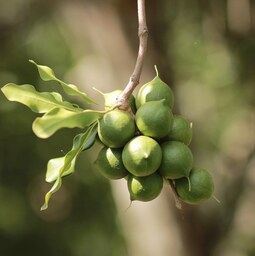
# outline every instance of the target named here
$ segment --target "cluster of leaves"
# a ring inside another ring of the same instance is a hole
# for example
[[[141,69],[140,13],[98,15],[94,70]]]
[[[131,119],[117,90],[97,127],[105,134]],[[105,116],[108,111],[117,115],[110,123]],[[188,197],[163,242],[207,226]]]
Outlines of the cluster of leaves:
[[[70,151],[64,156],[49,160],[46,173],[46,181],[53,184],[51,188],[45,195],[45,201],[41,209],[42,210],[47,209],[51,196],[60,189],[62,182],[61,178],[74,172],[76,160],[79,153],[89,148],[94,142],[97,134],[98,126],[98,121],[106,111],[98,111],[90,109],[84,109],[74,104],[64,100],[61,94],[57,92],[40,92],[35,89],[35,87],[29,84],[19,85],[13,83],[9,83],[0,89],[8,100],[18,102],[23,104],[30,108],[32,111],[43,115],[35,119],[32,125],[33,132],[40,138],[48,138],[61,128],[74,128],[76,127],[84,129],[83,133],[77,134],[73,140],[73,145]],[[56,81],[67,95],[74,96],[79,96],[85,104],[98,104],[85,93],[80,91],[76,85],[65,83],[56,77],[53,70],[47,66],[39,65],[31,60],[29,61],[37,67],[40,76],[43,81]]]

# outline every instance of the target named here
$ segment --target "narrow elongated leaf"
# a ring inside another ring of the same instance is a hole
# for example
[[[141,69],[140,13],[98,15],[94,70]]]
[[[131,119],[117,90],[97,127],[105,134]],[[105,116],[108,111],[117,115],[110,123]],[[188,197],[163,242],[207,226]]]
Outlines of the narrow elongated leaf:
[[[45,202],[41,208],[41,210],[46,210],[48,207],[49,201],[51,197],[54,193],[58,191],[61,186],[62,182],[62,176],[67,173],[70,172],[71,174],[70,170],[74,171],[75,162],[77,158],[77,157],[82,150],[83,146],[86,142],[95,126],[97,126],[97,122],[96,122],[90,126],[86,131],[85,133],[79,134],[74,138],[73,142],[73,146],[71,150],[64,156],[64,162],[63,160],[59,160],[58,164],[53,165],[51,165],[56,167],[56,170],[51,169],[52,175],[48,174],[49,177],[50,175],[52,179],[55,175],[54,173],[58,174],[56,179],[52,187],[49,192],[45,195]],[[61,162],[63,162],[63,165],[61,165]]]
[[[71,111],[61,108],[55,108],[50,111],[41,117],[35,119],[33,123],[32,128],[35,134],[40,138],[47,138],[54,134],[58,130],[62,128],[75,128],[73,127],[81,128],[85,128],[89,126],[102,116],[102,113],[98,111],[88,110],[81,112],[75,112]]]
[[[72,84],[68,84],[62,81],[56,77],[54,71],[50,68],[47,66],[42,65],[38,65],[37,63],[32,60],[28,60],[32,63],[38,68],[39,74],[42,80],[47,81],[57,81],[62,87],[65,92],[69,95],[74,96],[78,96],[82,97],[85,102],[89,104],[97,104],[94,100],[85,93],[80,91],[77,86]]]
[[[54,181],[58,178],[59,171],[62,167],[64,164],[65,160],[65,156],[57,158],[56,158],[49,160],[48,164],[47,165],[46,178],[46,182],[48,182],[50,183]],[[70,174],[74,172],[74,170],[75,162],[76,158],[74,158],[71,163],[70,168],[65,171],[62,175],[62,177]]]
[[[23,104],[30,108],[33,111],[37,113],[45,113],[56,107],[66,109],[72,111],[82,112],[82,109],[75,107],[70,103],[62,100],[62,96],[55,92],[38,92],[32,85],[26,84],[22,85],[18,85],[13,83],[8,83],[1,89],[3,93],[7,98],[7,99],[11,101],[15,101]]]
[[[56,180],[57,179],[60,168],[64,165],[65,160],[65,156],[61,157],[60,157],[49,160],[48,164],[47,165],[46,177],[46,181],[50,183]],[[82,147],[82,151],[86,150],[92,146],[95,141],[95,138],[98,130],[98,126],[96,125],[95,125],[92,130],[90,127],[87,129],[91,129],[91,131],[87,137]],[[72,174],[74,171],[76,156],[72,161],[69,169],[66,170],[62,175],[62,177]],[[80,137],[81,136],[77,136],[76,138],[75,136],[74,144],[76,144]]]
[[[95,126],[92,130],[90,134],[84,144],[82,148],[82,151],[89,149],[92,145],[93,147],[94,141],[95,143],[96,136],[98,132],[98,126]]]

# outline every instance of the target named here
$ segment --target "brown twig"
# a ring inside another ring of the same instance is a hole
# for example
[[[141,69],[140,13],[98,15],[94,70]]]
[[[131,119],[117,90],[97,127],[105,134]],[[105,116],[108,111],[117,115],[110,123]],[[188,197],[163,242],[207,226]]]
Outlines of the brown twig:
[[[181,210],[182,208],[182,204],[180,199],[176,191],[175,186],[172,180],[169,179],[168,181],[174,197],[176,208]]]
[[[139,83],[140,78],[143,66],[145,54],[146,53],[147,45],[148,31],[146,21],[145,0],[137,0],[138,18],[138,26],[139,46],[138,55],[133,73],[130,78],[128,83],[123,92],[120,96],[117,103],[117,107],[124,110],[128,110],[130,108],[129,104],[129,100],[131,95],[135,88]]]

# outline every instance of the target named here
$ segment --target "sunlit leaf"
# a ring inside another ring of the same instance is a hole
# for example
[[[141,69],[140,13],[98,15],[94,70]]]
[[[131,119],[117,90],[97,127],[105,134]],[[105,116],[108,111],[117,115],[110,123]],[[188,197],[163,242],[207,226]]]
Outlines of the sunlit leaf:
[[[47,165],[46,178],[46,182],[48,182],[50,183],[54,181],[58,178],[59,171],[62,167],[63,166],[65,161],[65,157],[64,156],[62,157],[56,158],[49,160],[49,161]],[[74,172],[74,170],[75,162],[76,158],[74,158],[71,163],[70,168],[65,171],[62,175],[62,177],[70,174]]]
[[[64,164],[65,160],[65,156],[61,157],[60,157],[49,160],[47,166],[46,177],[46,181],[50,183],[54,181],[58,178],[58,175],[59,171]],[[87,129],[91,129],[91,131],[87,137],[82,147],[82,151],[87,149],[91,147],[95,141],[95,139],[98,129],[97,125],[95,125],[92,130],[90,127]],[[72,174],[74,171],[76,156],[72,161],[69,169],[66,170],[62,175],[62,177]],[[78,141],[79,141],[80,137],[80,135],[79,135],[75,137],[74,142],[75,146]]]
[[[60,188],[62,184],[62,178],[59,176],[52,187],[51,186],[50,192],[49,190],[45,196],[45,201],[41,208],[41,212],[43,210],[46,210],[48,207],[49,201],[53,193],[57,192]]]
[[[32,126],[34,133],[40,138],[47,138],[54,134],[57,131],[62,128],[85,128],[89,126],[102,116],[102,112],[91,110],[86,110],[82,112],[75,112],[71,111],[61,108],[55,108],[50,111],[41,117],[35,119]]]
[[[55,166],[56,170],[51,169],[52,175],[48,174],[49,177],[50,175],[52,179],[55,174],[53,173],[58,173],[57,178],[49,192],[45,195],[45,202],[41,208],[41,210],[46,210],[48,207],[49,201],[51,197],[54,193],[58,191],[61,186],[62,182],[62,179],[63,175],[71,171],[73,172],[76,159],[80,152],[82,151],[83,147],[86,143],[86,142],[96,125],[97,127],[97,122],[96,122],[90,126],[86,131],[85,133],[79,134],[74,138],[73,142],[73,146],[71,150],[64,156],[64,161],[62,160],[58,160],[60,161],[56,164],[51,166]],[[61,161],[63,161],[63,165],[61,165]]]
[[[23,104],[30,108],[33,111],[37,113],[45,113],[49,111],[54,108],[63,108],[72,111],[76,111],[80,112],[83,110],[74,106],[70,103],[62,100],[62,96],[55,92],[38,92],[32,85],[26,84],[22,85],[18,85],[13,83],[10,83],[1,88],[3,93],[7,98],[7,99],[11,101],[15,101]]]
[[[39,74],[42,80],[47,81],[57,81],[62,87],[65,92],[69,95],[74,96],[78,96],[82,97],[85,102],[89,104],[97,104],[94,100],[85,93],[80,91],[77,86],[72,84],[68,84],[62,81],[56,77],[54,71],[50,68],[47,66],[42,65],[38,65],[37,63],[32,60],[28,60],[32,63],[38,68]]]

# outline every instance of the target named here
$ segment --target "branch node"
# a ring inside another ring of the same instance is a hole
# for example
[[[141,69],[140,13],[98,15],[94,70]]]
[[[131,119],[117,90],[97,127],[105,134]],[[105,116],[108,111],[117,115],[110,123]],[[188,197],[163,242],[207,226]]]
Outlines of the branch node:
[[[130,78],[130,82],[131,82],[136,85],[140,84],[139,83],[139,78],[134,75],[133,74]]]
[[[140,29],[139,28],[138,37],[141,37],[145,35],[146,34],[148,34],[148,30],[147,27],[144,27]]]

